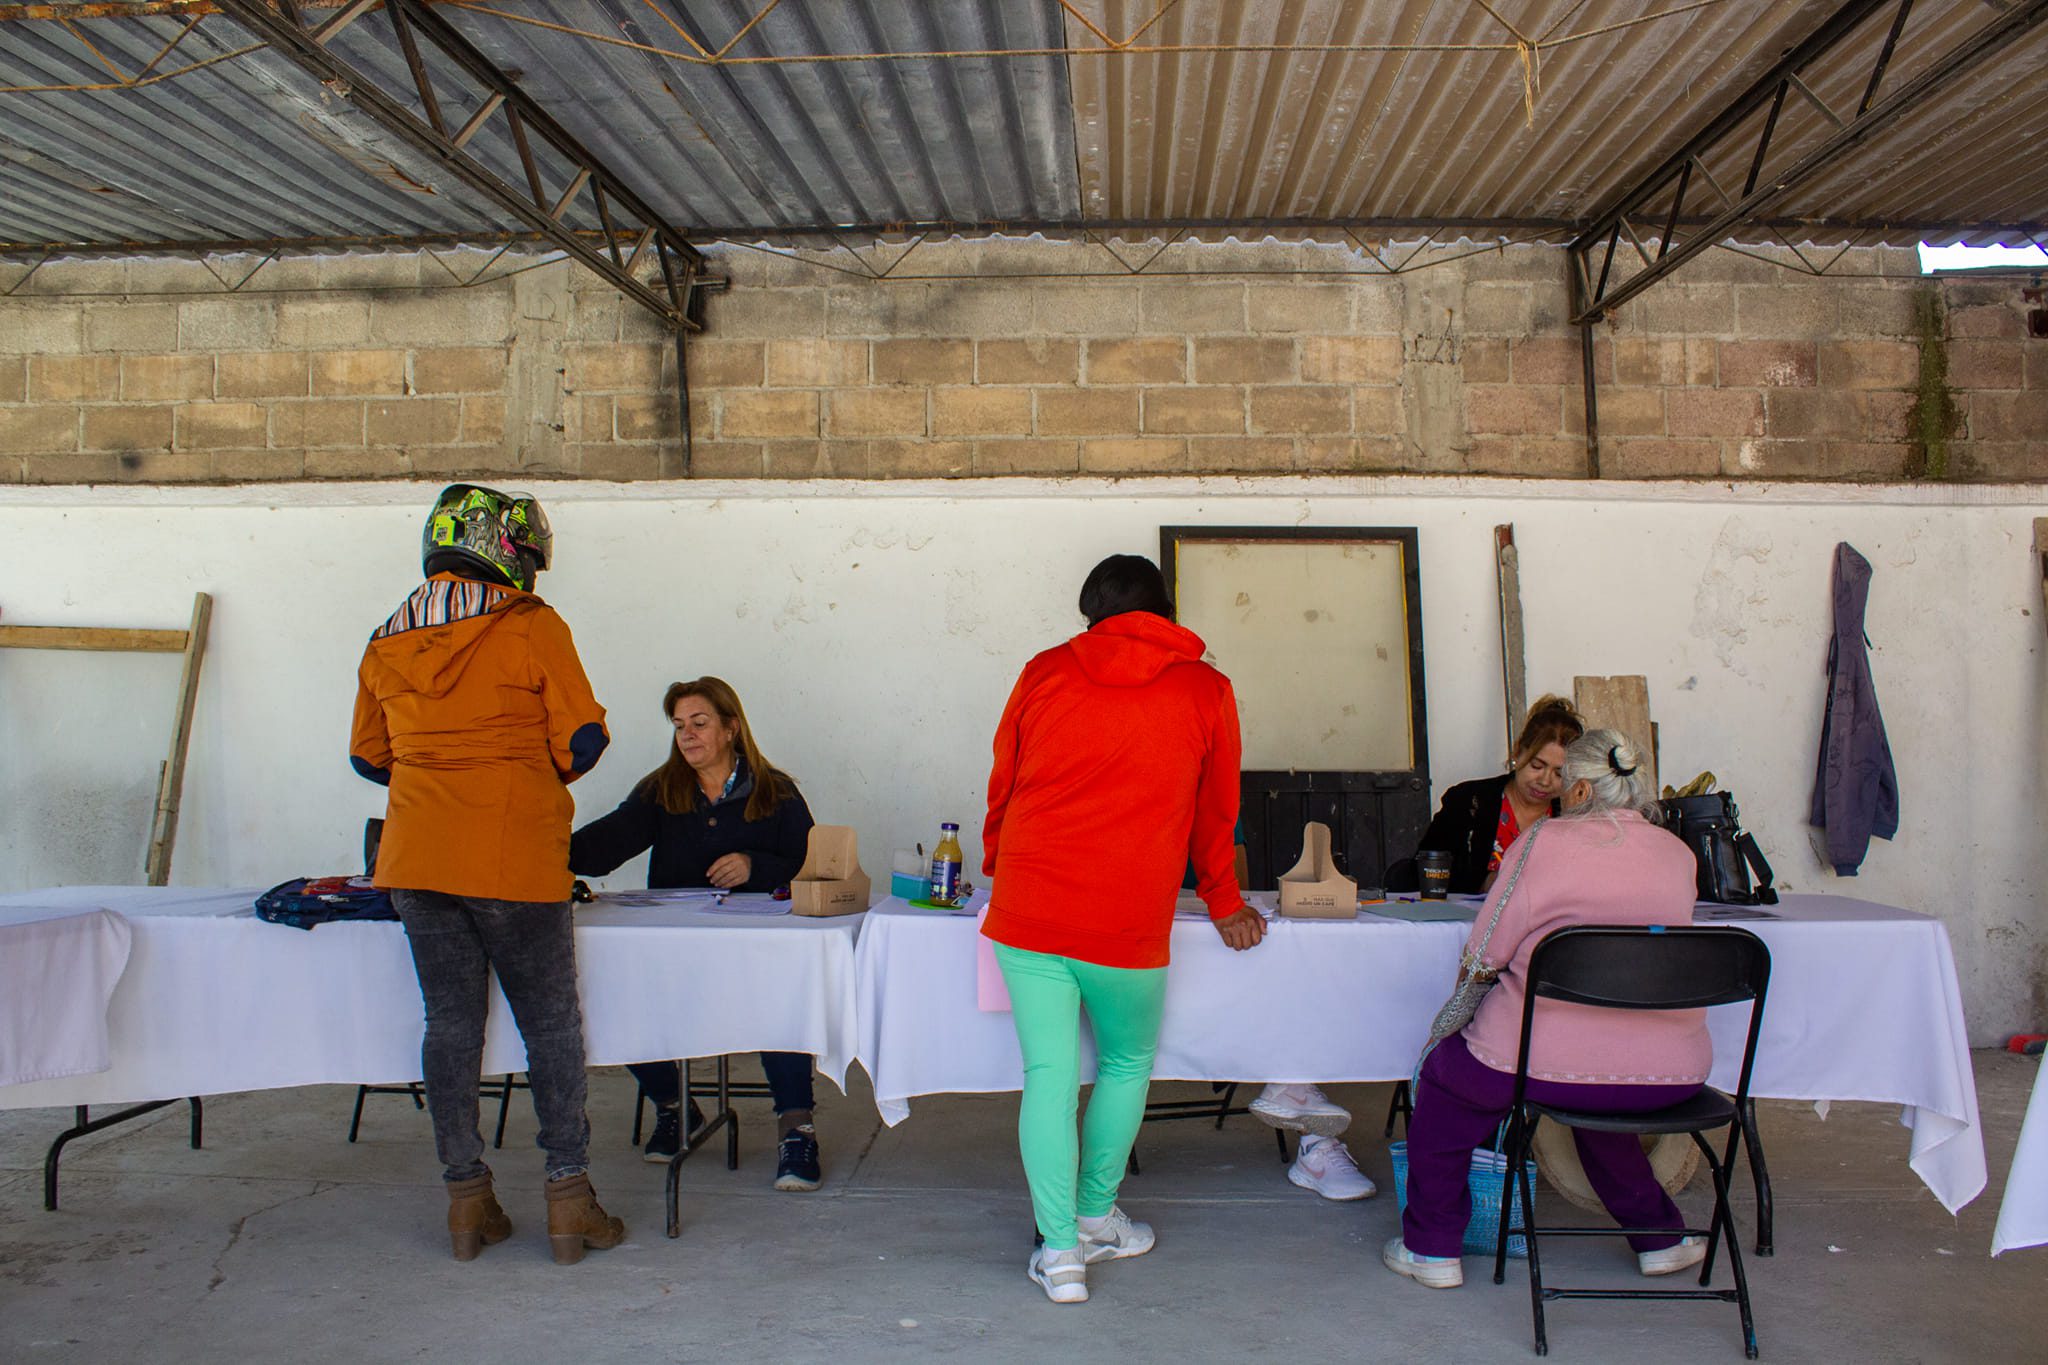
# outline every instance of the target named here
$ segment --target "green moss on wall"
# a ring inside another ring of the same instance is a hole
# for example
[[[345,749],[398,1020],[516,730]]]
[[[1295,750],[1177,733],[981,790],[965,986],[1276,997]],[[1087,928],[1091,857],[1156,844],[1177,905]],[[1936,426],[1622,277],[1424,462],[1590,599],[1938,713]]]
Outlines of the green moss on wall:
[[[1951,441],[1962,429],[1962,413],[1948,380],[1949,356],[1945,327],[1945,305],[1939,286],[1926,286],[1915,293],[1915,316],[1919,355],[1919,370],[1915,399],[1907,415],[1910,446],[1904,471],[1907,478],[1941,480],[1951,476]]]

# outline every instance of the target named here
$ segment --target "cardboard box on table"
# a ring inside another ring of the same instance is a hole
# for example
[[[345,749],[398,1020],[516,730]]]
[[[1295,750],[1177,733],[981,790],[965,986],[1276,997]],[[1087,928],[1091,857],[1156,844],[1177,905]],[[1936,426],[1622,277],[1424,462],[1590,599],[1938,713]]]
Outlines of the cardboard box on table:
[[[1299,861],[1279,881],[1279,912],[1285,918],[1353,919],[1357,915],[1358,901],[1356,882],[1339,874],[1332,857],[1330,829],[1321,822],[1310,822],[1304,828],[1304,847]]]
[[[820,917],[864,912],[869,906],[870,880],[859,865],[856,832],[852,827],[815,825],[809,832],[805,861],[790,885],[793,914]]]

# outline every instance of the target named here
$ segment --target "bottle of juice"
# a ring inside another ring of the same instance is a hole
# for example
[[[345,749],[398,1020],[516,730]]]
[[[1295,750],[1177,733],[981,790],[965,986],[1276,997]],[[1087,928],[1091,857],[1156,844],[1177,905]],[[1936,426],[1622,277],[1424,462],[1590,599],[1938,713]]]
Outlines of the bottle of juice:
[[[963,855],[958,836],[958,824],[948,822],[941,825],[941,837],[933,852],[930,868],[929,889],[929,900],[935,904],[951,905],[957,902],[962,878]]]

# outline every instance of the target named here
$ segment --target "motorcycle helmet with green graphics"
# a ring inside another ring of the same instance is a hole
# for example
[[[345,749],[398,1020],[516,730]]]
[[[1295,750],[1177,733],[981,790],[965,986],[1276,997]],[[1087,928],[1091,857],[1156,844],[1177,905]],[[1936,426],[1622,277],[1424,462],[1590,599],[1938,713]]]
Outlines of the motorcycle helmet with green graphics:
[[[482,576],[531,592],[538,572],[549,567],[552,557],[552,532],[543,509],[534,497],[459,482],[444,489],[436,500],[423,532],[423,569],[427,576],[445,572],[483,571]]]

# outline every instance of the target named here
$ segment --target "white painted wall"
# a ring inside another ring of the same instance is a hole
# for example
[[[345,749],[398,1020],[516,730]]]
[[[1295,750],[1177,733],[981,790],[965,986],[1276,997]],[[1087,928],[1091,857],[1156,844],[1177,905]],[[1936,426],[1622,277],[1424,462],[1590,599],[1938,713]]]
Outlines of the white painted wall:
[[[1162,523],[1419,526],[1434,785],[1497,770],[1503,747],[1491,526],[1512,519],[1522,556],[1531,692],[1569,689],[1573,674],[1646,673],[1669,780],[1711,767],[1734,792],[1787,888],[1844,892],[1927,910],[1950,923],[1975,1042],[2044,1023],[2045,918],[2043,613],[2030,519],[2048,508],[2042,487],[1936,490],[1700,485],[1576,485],[1504,481],[1275,479],[1116,483],[539,485],[558,532],[559,564],[541,586],[571,624],[616,738],[603,763],[575,788],[583,818],[606,809],[664,753],[660,693],[670,680],[713,671],[738,685],[766,752],[797,775],[821,820],[856,824],[870,873],[885,873],[890,848],[932,838],[941,818],[978,828],[990,732],[1016,672],[1030,655],[1079,628],[1073,601],[1086,568],[1111,551],[1155,552]],[[8,490],[0,494],[0,619],[18,624],[184,625],[195,589],[215,593],[214,638],[202,684],[174,881],[253,885],[350,868],[381,792],[351,775],[345,755],[355,667],[367,633],[417,580],[418,527],[432,488],[385,484],[206,489]],[[0,652],[0,888],[140,877],[150,801],[176,680],[175,660]],[[1859,879],[1841,883],[1819,864],[1804,824],[1823,702],[1830,558],[1846,538],[1876,566],[1868,623],[1873,666],[1904,788],[1899,839],[1874,845]]]

